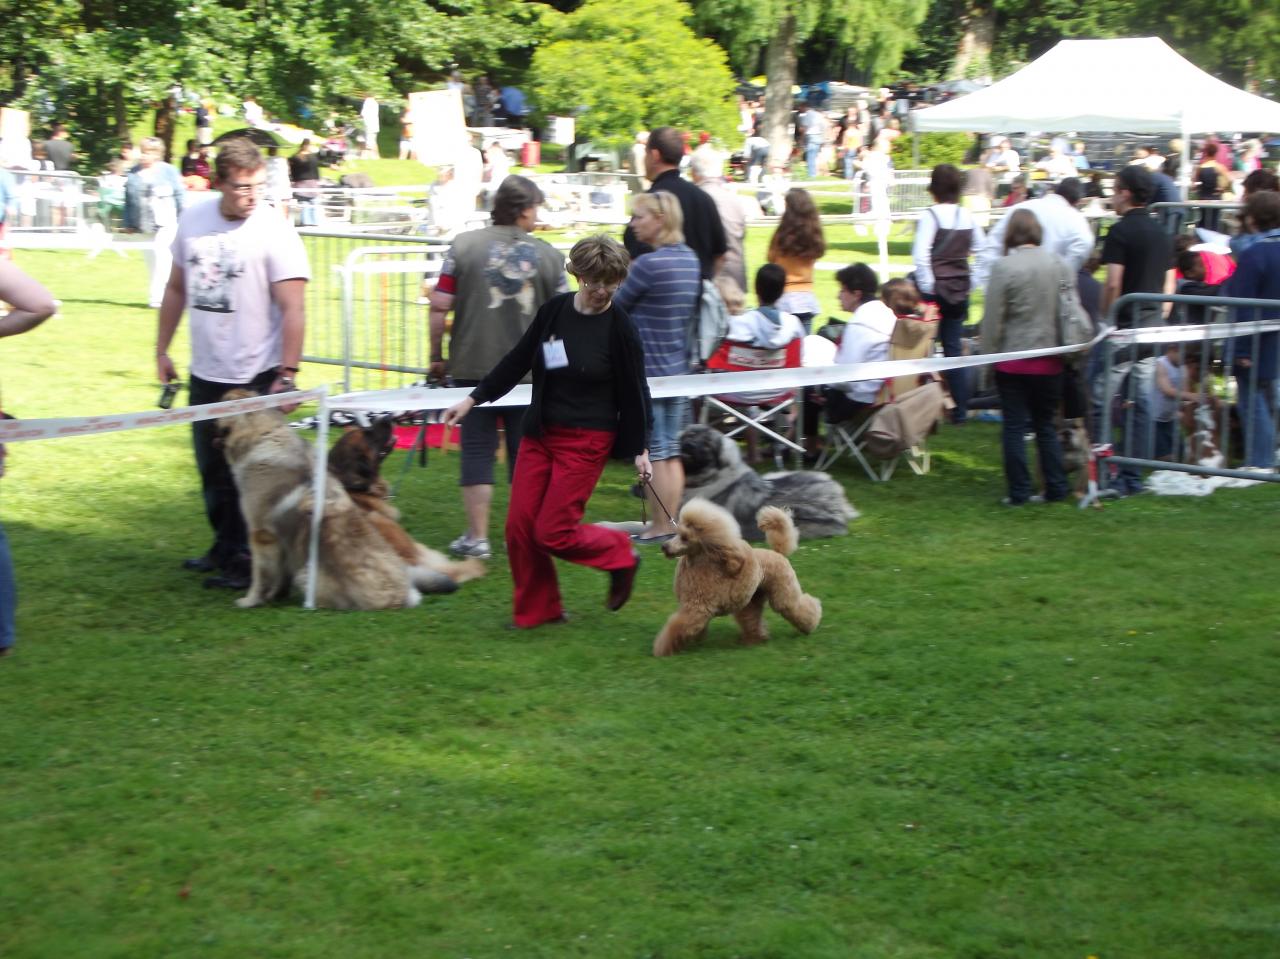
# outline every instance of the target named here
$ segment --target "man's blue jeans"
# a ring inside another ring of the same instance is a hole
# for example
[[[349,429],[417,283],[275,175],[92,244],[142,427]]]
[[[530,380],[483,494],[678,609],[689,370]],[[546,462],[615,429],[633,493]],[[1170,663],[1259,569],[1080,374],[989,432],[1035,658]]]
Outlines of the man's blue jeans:
[[[3,526],[0,526],[0,650],[13,646],[16,638],[16,609],[17,599],[16,582],[9,544]]]
[[[821,146],[821,140],[807,138],[805,142],[805,157],[808,179],[815,179],[817,175],[817,162]]]
[[[1111,376],[1112,395],[1104,396],[1105,370],[1101,355],[1091,354],[1089,362],[1089,374],[1091,397],[1090,433],[1096,443],[1111,442],[1112,438],[1100,436],[1101,414],[1104,403],[1111,403],[1117,392],[1122,400],[1117,417],[1112,420],[1112,427],[1119,425],[1121,430],[1120,442],[1116,452],[1120,455],[1143,459],[1152,459],[1152,437],[1151,398],[1155,373],[1155,358],[1150,356],[1134,360],[1133,347],[1117,349],[1112,357]],[[1143,487],[1140,468],[1130,465],[1120,466],[1116,486],[1124,494],[1139,492]]]
[[[1251,376],[1247,373],[1236,373],[1237,395],[1237,406],[1245,436],[1245,466],[1271,469],[1275,464],[1276,419],[1275,386],[1274,381],[1262,380],[1251,382]]]

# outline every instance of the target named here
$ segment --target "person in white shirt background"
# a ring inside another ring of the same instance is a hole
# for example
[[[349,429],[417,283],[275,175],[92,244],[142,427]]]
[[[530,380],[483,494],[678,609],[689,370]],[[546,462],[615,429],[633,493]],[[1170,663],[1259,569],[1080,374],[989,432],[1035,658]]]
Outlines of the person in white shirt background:
[[[1070,177],[1058,183],[1053,193],[1018,204],[1014,209],[1026,209],[1032,212],[1040,223],[1043,234],[1041,247],[1062,257],[1076,273],[1084,265],[1095,245],[1095,237],[1087,219],[1076,207],[1082,196],[1082,188],[1078,178]],[[1008,216],[1002,217],[990,232],[975,261],[973,272],[974,286],[985,287],[992,265],[1003,256],[1004,237],[1012,212]]]
[[[888,359],[890,341],[896,322],[896,317],[890,308],[878,299],[879,281],[875,271],[865,263],[856,263],[837,271],[836,280],[840,284],[839,299],[841,308],[853,314],[846,325],[836,355],[837,365],[883,361]],[[872,408],[884,380],[866,380],[832,385],[823,389],[828,421],[834,423],[844,422]]]

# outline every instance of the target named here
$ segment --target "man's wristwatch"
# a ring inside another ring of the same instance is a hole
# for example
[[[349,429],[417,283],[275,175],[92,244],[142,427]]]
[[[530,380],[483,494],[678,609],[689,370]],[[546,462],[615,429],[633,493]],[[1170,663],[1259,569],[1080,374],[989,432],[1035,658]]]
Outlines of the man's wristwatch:
[[[295,374],[299,371],[296,367],[278,366],[277,380],[288,390],[293,390],[296,386]]]

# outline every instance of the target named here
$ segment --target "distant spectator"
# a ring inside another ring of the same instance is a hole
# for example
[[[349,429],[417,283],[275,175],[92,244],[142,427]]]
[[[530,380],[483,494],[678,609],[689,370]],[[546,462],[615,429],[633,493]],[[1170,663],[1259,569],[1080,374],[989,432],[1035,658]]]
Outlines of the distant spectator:
[[[1144,166],[1126,166],[1116,176],[1113,204],[1120,218],[1107,233],[1101,258],[1107,270],[1100,310],[1108,318],[1113,304],[1127,293],[1172,293],[1174,287],[1173,242],[1146,209],[1154,193],[1150,172]],[[1148,458],[1151,382],[1154,375],[1154,357],[1130,346],[1115,350],[1110,384],[1134,404],[1122,421],[1122,450],[1131,457]],[[1119,329],[1161,325],[1169,312],[1169,304],[1131,303],[1114,317]],[[1097,443],[1111,440],[1099,437],[1098,422],[1103,405],[1113,400],[1102,393],[1106,381],[1105,370],[1096,368],[1092,377],[1092,433]],[[1122,496],[1143,491],[1140,469],[1121,465],[1116,484]]]
[[[208,159],[208,152],[207,147],[198,144],[196,140],[188,139],[186,147],[186,151],[180,165],[180,172],[188,189],[203,190],[208,189],[212,181],[212,169]],[[195,185],[192,180],[201,180],[203,185]]]
[[[1086,217],[1076,208],[1081,198],[1081,184],[1077,178],[1067,178],[1056,186],[1053,193],[1025,202],[1019,207],[1031,211],[1040,223],[1042,231],[1041,246],[1066,260],[1074,273],[1083,266],[1095,244],[1094,234]],[[973,277],[975,285],[983,287],[994,263],[1004,254],[1004,235],[1010,219],[1006,215],[989,233],[974,265]]]
[[[1230,343],[1229,354],[1233,359],[1232,371],[1237,385],[1237,404],[1245,432],[1246,465],[1271,470],[1276,464],[1276,423],[1277,411],[1276,382],[1280,358],[1280,333],[1241,336]],[[1260,191],[1251,195],[1245,206],[1245,216],[1258,234],[1257,240],[1241,254],[1237,269],[1222,291],[1232,297],[1280,300],[1280,192]],[[1233,322],[1280,319],[1280,310],[1239,308],[1233,311]]]
[[[214,102],[210,98],[205,98],[200,101],[195,112],[196,138],[200,145],[211,145],[213,138],[213,129],[214,113],[216,109]]]
[[[126,180],[124,223],[125,229],[151,235],[152,241],[146,251],[150,274],[148,303],[151,308],[159,308],[169,279],[172,262],[171,247],[176,234],[178,217],[185,204],[185,190],[178,171],[163,160],[165,150],[163,142],[156,137],[142,139],[139,164]]]
[[[667,125],[651,131],[646,145],[645,160],[646,175],[651,182],[650,192],[669,192],[676,196],[681,206],[685,241],[698,255],[703,279],[712,279],[728,249],[723,224],[713,198],[679,175],[679,167],[684,155],[684,141],[680,131]],[[633,260],[650,251],[649,247],[637,240],[633,228],[629,225],[624,234],[623,242]]]
[[[293,193],[288,160],[279,155],[279,147],[272,145],[267,148],[266,202],[277,208],[286,219],[290,219],[289,208]]]
[[[929,191],[936,203],[918,217],[912,252],[916,285],[923,296],[937,305],[939,312],[939,335],[945,356],[957,357],[963,354],[962,340],[963,329],[968,320],[971,283],[970,256],[983,248],[985,236],[968,211],[958,205],[961,179],[960,170],[951,164],[939,164],[932,169]],[[969,390],[967,369],[956,369],[944,373],[955,405],[950,417],[954,423],[964,423],[967,418]]]
[[[843,268],[835,274],[839,287],[840,308],[852,314],[844,329],[837,352],[836,363],[840,365],[876,362],[888,359],[890,342],[897,320],[892,310],[877,298],[879,282],[874,270],[866,264],[858,263]],[[873,408],[884,380],[862,380],[825,387],[823,392],[828,422],[839,423],[853,419]]]
[[[75,155],[73,146],[69,138],[68,131],[63,123],[56,121],[52,124],[50,137],[44,144],[46,154],[56,171],[72,171]]]
[[[299,220],[301,226],[313,226],[317,224],[320,180],[318,158],[311,139],[303,139],[296,152],[288,161],[290,181],[296,198],[299,202]]]
[[[380,156],[378,142],[378,138],[380,131],[380,108],[377,100],[371,95],[367,95],[363,101],[361,109],[361,118],[363,131],[364,157],[377,160]]]
[[[715,277],[728,276],[743,290],[746,286],[746,269],[744,249],[747,217],[740,194],[724,180],[724,156],[713,149],[700,149],[695,152],[691,162],[690,171],[694,183],[712,198],[720,215],[725,234],[727,249]]]
[[[797,138],[801,143],[806,166],[807,177],[811,180],[816,179],[818,172],[818,158],[826,133],[826,121],[818,110],[813,109],[808,102],[800,102],[795,122]]]

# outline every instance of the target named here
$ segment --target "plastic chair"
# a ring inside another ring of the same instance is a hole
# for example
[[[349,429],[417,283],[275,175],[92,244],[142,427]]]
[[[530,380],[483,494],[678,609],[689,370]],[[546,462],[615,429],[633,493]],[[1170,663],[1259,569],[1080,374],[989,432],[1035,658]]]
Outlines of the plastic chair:
[[[817,469],[825,470],[843,455],[849,455],[859,463],[872,481],[880,482],[889,480],[901,460],[918,475],[929,473],[932,458],[924,441],[944,411],[948,400],[938,375],[910,373],[885,380],[873,405],[855,419],[830,425],[827,445],[817,463]],[[927,314],[925,318],[910,316],[898,318],[890,339],[889,360],[923,359],[933,354],[939,323]]]
[[[752,448],[759,436],[767,436],[774,446],[776,461],[781,459],[784,446],[802,455],[804,446],[795,437],[796,427],[795,404],[802,391],[797,386],[740,393],[706,395],[702,410],[702,421],[707,422],[709,412],[713,407],[738,425],[726,431],[727,436],[734,437],[746,432]],[[803,337],[798,336],[784,347],[772,348],[724,340],[706,363],[707,372],[747,372],[801,368]],[[786,435],[771,427],[770,421],[780,414],[787,418]]]

